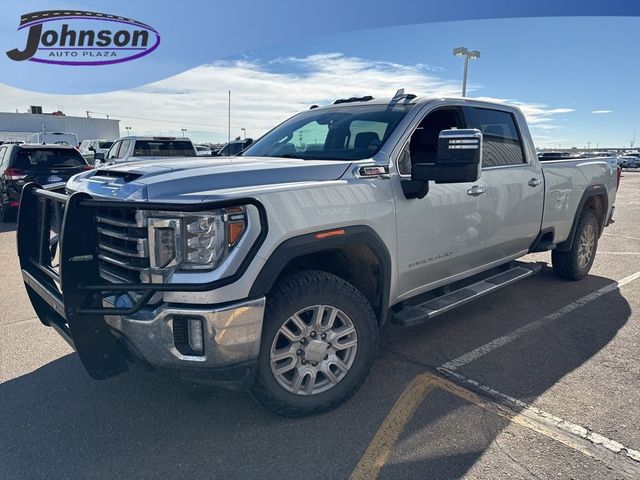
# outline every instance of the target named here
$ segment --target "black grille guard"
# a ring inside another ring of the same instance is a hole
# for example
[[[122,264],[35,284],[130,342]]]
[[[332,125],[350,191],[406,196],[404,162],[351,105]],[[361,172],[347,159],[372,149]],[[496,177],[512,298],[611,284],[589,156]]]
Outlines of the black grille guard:
[[[148,203],[98,199],[81,192],[70,195],[54,191],[64,187],[60,184],[47,189],[35,183],[29,183],[23,187],[19,210],[17,234],[18,254],[24,283],[32,305],[42,323],[53,328],[77,351],[85,368],[93,378],[102,379],[111,377],[128,370],[124,347],[105,322],[104,315],[132,315],[146,306],[156,292],[209,291],[235,282],[242,276],[255,256],[267,235],[267,217],[263,205],[255,199],[249,198],[191,204]],[[141,283],[109,283],[100,277],[98,258],[98,243],[95,211],[100,207],[189,212],[195,212],[243,205],[254,205],[259,213],[261,231],[237,270],[229,276],[207,283],[169,284]],[[103,307],[103,298],[121,292],[136,292],[140,296],[131,308]],[[57,271],[51,264],[59,247],[59,266]]]

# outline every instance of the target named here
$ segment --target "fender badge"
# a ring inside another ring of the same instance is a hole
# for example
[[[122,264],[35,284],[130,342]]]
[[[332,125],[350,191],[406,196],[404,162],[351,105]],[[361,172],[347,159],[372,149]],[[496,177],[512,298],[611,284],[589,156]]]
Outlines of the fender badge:
[[[83,262],[90,261],[94,259],[94,256],[92,255],[82,255],[78,256],[75,256],[70,258],[69,261],[72,262]]]

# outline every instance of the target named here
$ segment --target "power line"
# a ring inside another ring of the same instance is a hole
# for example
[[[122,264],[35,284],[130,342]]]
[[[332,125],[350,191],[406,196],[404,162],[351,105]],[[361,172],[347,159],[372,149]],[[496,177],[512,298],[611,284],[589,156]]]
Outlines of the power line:
[[[217,124],[213,123],[207,124],[188,122],[181,122],[174,120],[169,119],[153,118],[141,117],[129,115],[125,115],[116,113],[110,113],[108,114],[103,112],[89,111],[88,113],[92,114],[103,115],[113,117],[119,117],[144,121],[163,123],[182,126],[197,126],[207,128],[226,128],[229,126],[226,124]],[[263,128],[265,129],[270,127],[260,127],[255,125],[250,128],[254,128],[258,129]],[[236,126],[232,126],[232,128],[241,128]]]

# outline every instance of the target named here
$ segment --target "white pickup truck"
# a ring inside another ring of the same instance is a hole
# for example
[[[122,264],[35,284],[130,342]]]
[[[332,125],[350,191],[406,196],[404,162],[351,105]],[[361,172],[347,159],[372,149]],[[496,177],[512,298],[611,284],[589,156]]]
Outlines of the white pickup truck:
[[[362,385],[377,354],[381,324],[390,321],[405,327],[419,323],[538,272],[540,265],[513,261],[531,252],[552,250],[553,269],[562,279],[579,280],[590,271],[601,232],[612,220],[618,179],[615,159],[572,159],[540,163],[523,115],[517,107],[464,99],[420,98],[400,91],[392,100],[378,101],[368,97],[347,99],[301,113],[279,125],[229,162],[217,163],[209,159],[179,159],[116,165],[73,176],[62,194],[32,183],[24,188],[19,214],[18,243],[23,278],[33,305],[43,324],[53,327],[75,348],[91,377],[105,378],[124,372],[134,360],[159,369],[175,369],[185,378],[236,388],[247,388],[263,406],[282,415],[299,416],[325,411],[343,402]]]
[[[165,158],[178,157],[193,157],[197,156],[197,152],[192,142],[189,138],[164,137],[150,137],[129,136],[125,137],[121,137],[112,144],[107,152],[96,152],[94,155],[96,169],[103,165],[109,165],[140,161],[160,160]]]

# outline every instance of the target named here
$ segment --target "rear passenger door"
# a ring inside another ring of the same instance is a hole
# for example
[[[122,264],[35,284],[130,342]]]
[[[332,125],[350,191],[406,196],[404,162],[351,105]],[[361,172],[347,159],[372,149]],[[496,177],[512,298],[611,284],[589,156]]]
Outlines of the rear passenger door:
[[[541,168],[531,152],[532,145],[527,145],[522,134],[513,111],[478,107],[464,107],[464,115],[468,128],[478,128],[483,134],[482,172],[478,183],[482,192],[479,196],[483,230],[486,236],[486,260],[495,261],[519,255],[527,251],[539,233],[543,208],[544,194],[544,185]]]

